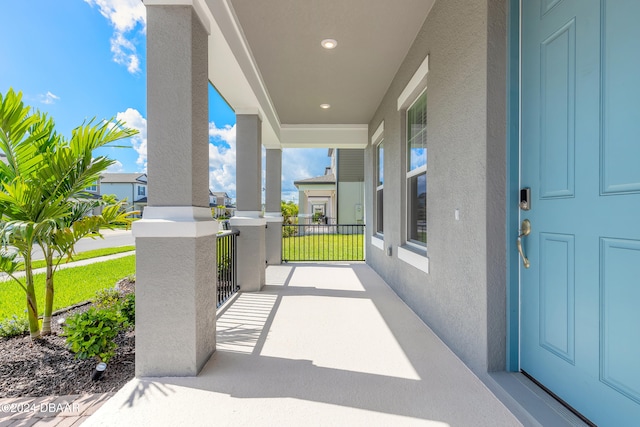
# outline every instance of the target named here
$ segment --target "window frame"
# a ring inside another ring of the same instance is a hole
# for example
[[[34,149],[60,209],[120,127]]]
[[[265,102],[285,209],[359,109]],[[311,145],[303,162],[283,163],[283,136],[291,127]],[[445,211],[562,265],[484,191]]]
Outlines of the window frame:
[[[400,174],[401,187],[403,196],[401,217],[403,234],[402,240],[397,249],[397,258],[429,275],[429,259],[426,245],[414,243],[408,237],[410,232],[409,217],[409,179],[422,173],[426,173],[427,165],[410,170],[410,166],[407,140],[408,136],[408,111],[420,97],[423,93],[427,92],[429,68],[429,55],[427,54],[397,99],[397,110],[402,116],[404,123],[401,127],[403,133],[401,147],[402,152]]]
[[[405,117],[405,144],[406,154],[405,158],[406,166],[405,180],[406,192],[405,212],[406,220],[406,244],[420,250],[427,250],[427,240],[425,236],[425,242],[412,238],[412,232],[413,222],[411,217],[413,210],[412,203],[414,199],[411,193],[411,180],[424,174],[427,182],[428,159],[427,146],[424,147],[424,164],[411,169],[411,149],[410,145],[409,132],[411,124],[409,123],[410,117],[409,111],[425,96],[425,116],[427,109],[427,88],[425,87],[412,101],[406,110]],[[425,118],[424,129],[419,132],[420,135],[427,132],[427,123]],[[426,209],[425,207],[425,229],[427,228]],[[425,192],[425,206],[426,204],[426,190]]]
[[[375,175],[376,179],[375,202],[375,235],[384,236],[384,137],[380,137],[375,144],[375,150],[376,166]],[[382,149],[382,161],[381,163],[380,155]],[[380,175],[381,170],[382,172],[382,180],[381,182]],[[381,194],[382,197],[378,196]]]

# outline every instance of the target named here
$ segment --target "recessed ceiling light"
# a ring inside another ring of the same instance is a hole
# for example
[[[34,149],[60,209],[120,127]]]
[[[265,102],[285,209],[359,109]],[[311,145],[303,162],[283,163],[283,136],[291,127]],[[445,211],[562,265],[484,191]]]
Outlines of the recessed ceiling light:
[[[330,108],[330,104],[322,104],[321,103],[320,108],[324,109],[328,109]]]
[[[334,49],[337,45],[337,41],[333,39],[323,39],[321,43],[322,47],[326,49]]]

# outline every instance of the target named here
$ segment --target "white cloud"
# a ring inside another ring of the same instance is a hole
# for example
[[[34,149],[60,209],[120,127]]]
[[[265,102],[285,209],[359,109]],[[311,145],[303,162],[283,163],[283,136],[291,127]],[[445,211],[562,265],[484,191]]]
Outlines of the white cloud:
[[[40,100],[41,103],[46,104],[52,104],[56,101],[60,99],[60,98],[48,90],[46,94],[42,94],[39,96]]]
[[[283,191],[292,191],[296,190],[293,182],[297,180],[323,175],[327,166],[330,166],[331,162],[326,149],[284,149],[282,157],[282,185]]]
[[[128,71],[132,74],[134,74],[140,71],[140,61],[137,55],[135,45],[130,40],[126,39],[124,35],[120,33],[115,33],[111,40],[111,51],[113,55],[114,62],[126,66]]]
[[[83,0],[92,7],[96,6],[100,12],[110,23],[114,28],[114,33],[111,39],[111,50],[113,54],[113,58],[116,63],[126,66],[128,71],[133,74],[140,71],[140,61],[135,44],[128,38],[128,34],[140,25],[143,33],[146,31],[146,10],[144,5],[141,0]]]
[[[331,161],[327,154],[327,149],[284,149],[282,156],[282,200],[288,201],[291,200],[298,203],[298,189],[294,186],[294,181],[317,176],[323,175],[325,171],[325,167],[330,166]]]
[[[142,0],[83,0],[90,5],[98,7],[101,14],[110,21],[110,22],[118,32],[123,33],[134,29],[139,22],[146,26],[146,10]]]
[[[106,172],[109,173],[119,173],[124,172],[124,168],[122,163],[120,161],[116,160],[115,161],[112,165],[107,168]]]
[[[218,128],[214,122],[209,122],[209,135],[210,139],[209,150],[209,166],[210,172],[209,177],[210,188],[214,191],[226,191],[232,199],[236,197],[236,126],[231,126],[227,125],[222,128]]]
[[[139,131],[139,133],[131,138],[131,142],[134,149],[138,154],[138,158],[136,162],[141,168],[141,172],[146,172],[147,168],[147,120],[135,109],[129,108],[124,112],[120,112],[116,114],[116,119],[124,122],[127,127],[135,129]]]

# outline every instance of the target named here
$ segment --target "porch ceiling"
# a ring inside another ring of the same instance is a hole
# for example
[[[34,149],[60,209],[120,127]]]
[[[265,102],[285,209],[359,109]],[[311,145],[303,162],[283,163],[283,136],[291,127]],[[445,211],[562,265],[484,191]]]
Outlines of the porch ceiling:
[[[354,141],[366,140],[366,132],[357,132],[368,124],[429,12],[435,0],[355,0],[302,1],[298,0],[205,0],[214,23],[210,44],[210,79],[235,110],[257,106],[265,122],[272,128],[265,131],[266,145],[305,146],[323,130],[322,140],[327,139],[327,130],[336,129],[336,136],[343,137],[345,125],[360,125],[352,133],[354,140],[341,140],[336,146],[355,146]],[[321,41],[328,38],[338,41],[336,49],[328,50],[321,47]],[[230,64],[221,54],[226,50],[232,53],[234,64]],[[324,103],[332,105],[328,110],[319,108]],[[272,136],[279,140],[274,144],[269,143]],[[305,136],[300,136],[301,127]]]

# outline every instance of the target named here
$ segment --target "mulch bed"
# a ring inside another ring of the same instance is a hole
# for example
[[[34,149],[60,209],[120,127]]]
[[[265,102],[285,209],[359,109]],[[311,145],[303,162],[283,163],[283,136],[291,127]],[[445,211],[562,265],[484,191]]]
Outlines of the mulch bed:
[[[96,359],[80,360],[73,354],[65,348],[65,338],[58,335],[63,331],[57,322],[60,317],[65,318],[75,313],[87,310],[91,305],[90,303],[53,316],[52,327],[52,334],[35,341],[28,336],[5,339],[0,338],[0,398],[13,397],[36,397],[115,392],[135,376],[135,332],[131,330],[121,332],[115,340],[118,345],[115,356],[109,361],[107,370],[99,381],[92,381],[91,377],[96,365]],[[124,293],[133,292],[135,284],[123,278],[116,286]]]

